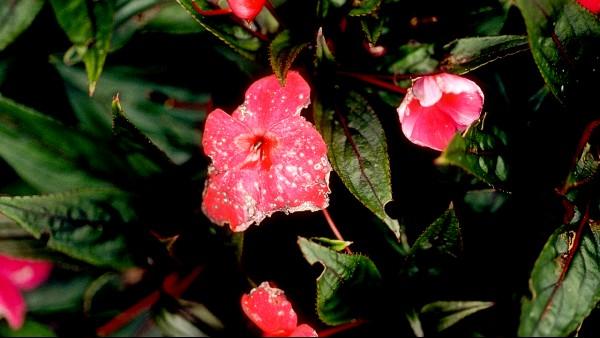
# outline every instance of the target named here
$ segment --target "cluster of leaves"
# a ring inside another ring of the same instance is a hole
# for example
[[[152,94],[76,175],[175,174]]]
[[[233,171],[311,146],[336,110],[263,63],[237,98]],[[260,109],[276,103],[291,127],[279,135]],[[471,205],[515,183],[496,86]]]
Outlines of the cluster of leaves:
[[[1,335],[164,335],[245,334],[255,332],[241,316],[240,297],[255,283],[268,279],[284,289],[301,317],[324,335],[347,331],[421,335],[445,332],[468,334],[565,336],[577,331],[594,333],[598,328],[590,319],[600,299],[599,140],[594,133],[600,112],[594,98],[600,71],[600,18],[572,0],[461,1],[449,3],[390,0],[274,0],[251,23],[231,16],[204,16],[196,10],[226,6],[226,1],[192,0],[12,0],[0,2],[0,190],[0,253],[54,261],[57,266],[48,284],[26,295],[30,317],[19,333],[0,323]],[[313,96],[308,115],[326,142],[332,167],[330,213],[347,241],[333,239],[321,213],[277,214],[241,235],[212,224],[199,210],[208,160],[201,151],[202,124],[212,107],[232,108],[241,103],[247,83],[272,72],[282,80],[290,69],[299,70],[311,85]],[[454,140],[441,154],[412,145],[402,135],[395,111],[412,77],[442,71],[466,75],[480,84],[487,96],[482,118]],[[480,320],[464,319],[476,313]]]

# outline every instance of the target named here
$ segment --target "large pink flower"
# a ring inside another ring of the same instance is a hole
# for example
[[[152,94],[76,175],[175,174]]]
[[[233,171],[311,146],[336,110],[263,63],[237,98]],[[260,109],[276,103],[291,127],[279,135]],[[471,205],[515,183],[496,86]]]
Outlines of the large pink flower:
[[[577,0],[580,5],[584,7],[591,12],[595,14],[599,14],[600,12],[600,0]]]
[[[0,315],[6,318],[10,327],[14,329],[18,329],[23,325],[26,311],[26,305],[20,290],[30,290],[40,285],[48,278],[52,266],[49,262],[15,258],[3,255],[0,255]]]
[[[268,282],[264,282],[257,287],[251,290],[250,294],[243,294],[241,301],[243,312],[263,331],[264,336],[279,337],[318,337],[317,332],[307,324],[297,325],[297,316],[290,303],[287,299],[283,290],[277,288],[271,287]]]
[[[470,80],[453,74],[442,73],[440,74],[420,77],[414,80],[412,87],[408,89],[407,93],[397,111],[402,125],[402,130],[406,137],[413,143],[437,150],[444,150],[458,130],[462,131],[480,117],[484,100],[483,92],[477,84]]]
[[[202,209],[210,220],[220,225],[228,224],[233,231],[243,231],[253,223],[258,224],[266,217],[277,211],[291,212],[307,210],[316,211],[327,207],[329,190],[328,184],[331,167],[328,161],[326,144],[313,125],[300,116],[301,110],[310,104],[310,88],[304,79],[296,72],[289,72],[286,81],[286,85],[282,87],[275,76],[269,76],[254,82],[246,92],[245,101],[231,116],[218,108],[207,116],[202,142],[205,152],[212,160],[203,196]]]

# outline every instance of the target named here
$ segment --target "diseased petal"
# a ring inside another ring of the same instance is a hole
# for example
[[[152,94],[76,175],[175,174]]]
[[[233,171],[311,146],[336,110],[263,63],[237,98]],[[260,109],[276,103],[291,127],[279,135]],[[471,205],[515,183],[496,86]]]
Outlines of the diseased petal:
[[[316,331],[310,326],[306,324],[303,324],[299,326],[288,336],[293,337],[318,337],[318,335]]]
[[[256,132],[260,133],[269,130],[274,125],[283,120],[293,116],[300,115],[301,110],[309,105],[310,101],[310,88],[306,81],[295,71],[290,71],[287,76],[285,87],[281,87],[280,83],[277,78],[273,75],[265,77],[253,83],[246,92],[244,104],[237,109],[232,115],[237,118]]]
[[[0,275],[0,317],[5,317],[10,327],[15,330],[21,328],[24,322],[26,310],[26,305],[20,291],[17,286],[13,284],[9,278],[3,275]]]
[[[221,225],[229,224],[231,230],[236,232],[243,231],[254,222],[258,223],[262,221],[265,216],[258,208],[260,202],[259,185],[259,176],[256,168],[252,169],[234,170],[210,175],[207,180],[203,195],[202,209],[205,215],[214,223]]]
[[[267,336],[288,336],[296,329],[297,323],[297,316],[290,303],[281,289],[271,287],[268,282],[264,282],[249,293],[242,296],[241,303],[244,312]]]
[[[228,0],[229,5],[234,15],[241,19],[248,20],[253,20],[260,12],[265,4],[266,0]]]
[[[30,290],[36,288],[48,279],[52,266],[50,262],[11,257],[4,255],[0,255],[0,274],[6,277],[15,285],[19,288],[25,290]]]
[[[216,109],[208,115],[205,124],[203,135],[202,144],[204,151],[212,160],[212,166],[219,172],[228,170],[241,165],[246,159],[250,145],[245,143],[244,135],[251,136],[251,131],[242,123],[220,109]]]
[[[419,100],[421,106],[427,107],[431,106],[435,104],[439,101],[442,96],[442,90],[436,81],[436,77],[432,76],[425,76],[417,78],[413,83],[412,90],[414,97]]]
[[[404,120],[402,125],[402,129],[406,137],[412,142],[418,145],[425,146],[437,150],[442,150],[447,146],[458,130],[458,127],[452,118],[445,113],[439,110],[436,106],[428,107],[422,107],[418,103],[409,105],[408,109],[411,110],[409,114]]]
[[[301,116],[290,118],[274,126],[270,131],[278,138],[278,145],[270,152],[272,165],[269,170],[261,172],[261,207],[264,212],[270,214],[277,211],[293,212],[307,210],[315,211],[326,208],[328,204],[330,165],[327,158],[327,147],[321,136],[312,125]]]

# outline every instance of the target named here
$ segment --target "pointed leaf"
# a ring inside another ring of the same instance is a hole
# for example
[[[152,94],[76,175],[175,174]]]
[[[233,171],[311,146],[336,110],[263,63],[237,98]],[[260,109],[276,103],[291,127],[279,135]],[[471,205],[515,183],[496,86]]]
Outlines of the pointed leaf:
[[[121,269],[133,266],[132,248],[128,246],[123,231],[126,231],[126,225],[132,221],[135,217],[131,208],[130,196],[116,189],[84,189],[67,193],[22,197],[0,197],[0,212],[16,222],[36,238],[47,236],[47,247],[93,265]]]
[[[328,108],[318,101],[314,103],[314,113],[315,123],[328,146],[328,155],[332,166],[345,185],[354,195],[359,200],[376,215],[385,222],[399,239],[402,231],[397,221],[390,218],[385,211],[385,205],[392,200],[392,193],[390,169],[385,132],[374,111],[365,98],[354,91],[347,96],[343,113],[335,108]]]
[[[308,43],[296,43],[292,38],[289,30],[285,30],[276,36],[271,43],[269,50],[270,55],[269,59],[273,70],[279,81],[284,85],[288,70],[290,69],[294,61],[302,51],[304,49],[308,46]]]
[[[440,157],[436,159],[436,164],[441,165],[452,165],[457,166],[472,174],[479,179],[493,186],[504,185],[510,180],[510,168],[507,162],[508,140],[507,135],[501,130],[494,126],[489,127],[483,130],[484,122],[476,122],[466,131],[464,135],[457,134],[448,146],[443,152]]]
[[[419,250],[426,250],[433,249],[445,254],[455,256],[462,250],[462,237],[459,223],[453,208],[451,205],[450,208],[437,219],[420,235],[411,248],[411,253],[414,253]]]
[[[244,30],[239,26],[234,26],[228,23],[228,21],[218,17],[205,17],[196,11],[193,4],[195,2],[198,7],[205,9],[214,9],[213,5],[208,0],[176,0],[201,26],[241,55],[251,60],[255,60],[255,52],[259,49],[261,44],[260,40]]]
[[[590,98],[597,93],[597,80],[600,74],[600,20],[593,14],[581,6],[577,1],[569,0],[517,0],[516,3],[524,18],[534,59],[543,77],[553,94],[564,104],[578,103],[591,107],[597,106],[595,100],[581,100],[581,98]]]
[[[350,16],[363,16],[371,14],[377,10],[381,4],[383,0],[359,0],[354,2],[354,7],[349,13]]]
[[[364,256],[343,254],[327,248],[307,239],[299,237],[298,243],[305,258],[311,265],[319,262],[325,268],[317,280],[317,311],[321,320],[328,325],[339,325],[373,313],[375,307],[380,305],[379,295],[381,280],[381,276],[375,264],[368,258]]]
[[[113,27],[114,4],[112,0],[101,0],[89,2],[86,0],[74,0],[70,1],[56,0],[50,0],[59,23],[73,44],[76,52],[80,58],[84,61],[87,73],[89,84],[89,91],[90,97],[94,93],[96,85],[102,71],[106,57],[109,51]]]
[[[442,62],[441,68],[446,71],[460,74],[464,74],[490,63],[527,50],[529,48],[526,36],[514,35],[504,35],[500,36],[468,38],[458,39],[443,47],[450,53]]]
[[[489,308],[495,304],[493,302],[471,301],[439,301],[424,305],[420,312],[425,316],[431,317],[435,316],[435,328],[437,332],[445,330],[465,318],[475,313],[488,308]]]
[[[561,227],[551,235],[536,262],[532,271],[530,281],[531,298],[524,301],[522,305],[521,319],[518,334],[522,336],[567,336],[575,330],[597,305],[600,300],[600,225],[588,219],[587,211],[583,214],[577,212],[570,224]]]
[[[28,28],[44,5],[45,0],[15,0],[11,1],[0,1],[0,52],[14,41],[22,32]]]

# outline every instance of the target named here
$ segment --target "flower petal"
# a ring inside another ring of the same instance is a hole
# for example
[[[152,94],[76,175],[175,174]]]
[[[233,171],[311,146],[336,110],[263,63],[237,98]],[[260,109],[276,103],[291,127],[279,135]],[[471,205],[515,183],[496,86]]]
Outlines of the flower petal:
[[[270,129],[270,127],[290,117],[300,115],[301,110],[309,105],[310,101],[310,88],[306,81],[295,71],[290,71],[287,76],[285,87],[282,87],[275,75],[265,77],[253,83],[246,92],[244,104],[237,109],[231,116],[238,119],[249,127],[257,132],[264,132]]]
[[[444,112],[439,110],[437,106],[427,107],[421,107],[416,100],[407,106],[404,120],[402,122],[402,128],[403,132],[408,139],[415,144],[431,148],[437,150],[442,150],[446,147],[457,132],[458,127],[452,118]]]
[[[267,335],[272,336],[280,336],[284,335],[289,336],[289,333],[296,329],[297,323],[297,316],[290,303],[281,289],[271,287],[268,282],[264,282],[254,289],[248,294],[243,294],[241,301],[243,312]]]
[[[454,93],[452,94],[469,93],[478,93],[483,98],[483,94],[480,87],[474,82],[464,77],[452,74],[446,73],[441,73],[429,77],[434,78],[442,92],[445,94]]]
[[[460,126],[459,130],[463,130],[470,125],[480,117],[483,105],[483,94],[476,92],[464,92],[459,94],[445,94],[437,104],[436,107],[447,114]]]
[[[30,290],[35,288],[47,280],[53,265],[49,262],[44,261],[10,257],[5,255],[0,255],[0,274],[6,277],[17,287],[24,290]]]
[[[228,170],[242,164],[245,160],[248,154],[247,145],[240,141],[240,136],[252,133],[245,125],[220,109],[216,109],[209,114],[206,120],[203,135],[202,144],[204,151],[212,160],[213,168],[219,172]]]
[[[253,20],[260,12],[265,4],[265,0],[228,0],[229,5],[234,15],[238,17],[245,20]]]
[[[261,181],[261,208],[264,213],[270,214],[277,211],[293,212],[307,210],[315,211],[326,208],[328,204],[329,185],[329,176],[332,169],[327,159],[327,147],[321,136],[312,125],[302,117],[298,116],[290,118],[278,124],[271,129],[271,133],[277,136],[278,144],[270,154],[272,165],[268,171],[262,172]]]
[[[417,78],[413,83],[412,90],[414,95],[416,99],[420,102],[421,106],[427,107],[431,106],[435,104],[439,101],[442,96],[442,90],[438,84],[436,80],[436,76],[426,76]]]
[[[15,330],[21,328],[24,322],[26,310],[26,304],[17,286],[13,284],[11,280],[4,275],[0,275],[0,317],[5,317],[10,327]]]
[[[233,170],[222,173],[217,173],[209,176],[207,180],[203,195],[202,209],[206,216],[214,223],[221,225],[229,224],[231,230],[236,232],[243,231],[254,222],[259,223],[266,217],[258,208],[260,195],[259,192],[259,176],[256,168],[247,169]]]
[[[585,8],[591,12],[595,14],[599,14],[600,12],[600,0],[577,0],[578,3]]]
[[[293,337],[318,337],[318,335],[316,331],[310,326],[306,324],[303,324],[299,326],[288,336]]]

